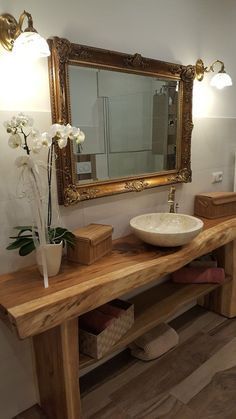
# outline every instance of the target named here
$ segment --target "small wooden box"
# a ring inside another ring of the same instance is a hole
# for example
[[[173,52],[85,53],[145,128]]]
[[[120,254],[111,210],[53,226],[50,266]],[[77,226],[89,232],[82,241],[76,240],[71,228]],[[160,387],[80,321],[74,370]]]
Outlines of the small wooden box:
[[[81,352],[90,356],[96,359],[102,358],[105,354],[111,350],[113,345],[131,328],[134,322],[134,305],[126,301],[118,300],[114,300],[109,303],[110,305],[118,303],[120,308],[122,308],[124,312],[120,317],[114,319],[110,325],[98,334],[94,334],[81,328],[79,330],[79,348]]]
[[[91,224],[86,227],[75,230],[74,233],[76,237],[76,243],[74,248],[68,248],[67,252],[67,256],[69,260],[79,263],[87,265],[94,263],[94,262],[110,252],[111,252],[112,248],[112,234],[113,228],[109,225],[95,224]]]
[[[211,192],[209,193],[205,193],[198,195],[196,195],[195,199],[194,210],[194,214],[200,216],[211,219],[228,216],[236,215],[236,193],[232,192]]]

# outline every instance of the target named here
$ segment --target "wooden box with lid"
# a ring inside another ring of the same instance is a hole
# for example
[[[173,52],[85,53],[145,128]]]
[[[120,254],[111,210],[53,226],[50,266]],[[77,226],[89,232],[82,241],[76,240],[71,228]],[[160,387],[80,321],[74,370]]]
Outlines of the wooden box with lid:
[[[211,219],[216,219],[214,218],[236,215],[236,192],[210,192],[208,193],[203,193],[195,196],[194,210],[194,214],[200,216]]]
[[[83,228],[79,228],[73,232],[76,237],[76,243],[74,248],[68,248],[67,255],[68,259],[74,262],[89,265],[93,263],[105,255],[111,252],[112,248],[112,235],[113,227],[109,225],[95,224],[91,224]]]

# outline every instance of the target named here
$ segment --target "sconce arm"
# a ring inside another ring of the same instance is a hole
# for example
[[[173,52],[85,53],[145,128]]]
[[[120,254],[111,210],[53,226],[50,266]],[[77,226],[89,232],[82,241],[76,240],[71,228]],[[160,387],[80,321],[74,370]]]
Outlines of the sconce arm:
[[[198,81],[202,81],[205,73],[214,72],[214,68],[216,64],[220,64],[221,66],[219,73],[225,73],[225,69],[224,62],[218,59],[213,62],[210,66],[206,67],[204,65],[203,61],[200,59],[198,59],[195,66],[196,73],[196,77]]]
[[[21,32],[23,31],[22,28],[25,18],[29,19],[28,20],[28,25],[24,31],[25,32],[37,32],[33,26],[33,20],[32,15],[24,10],[24,12],[20,15],[19,22],[18,24]]]
[[[6,50],[10,51],[12,50],[15,39],[23,32],[22,28],[25,18],[29,19],[28,20],[28,25],[26,29],[23,31],[29,32],[38,32],[34,29],[33,24],[33,22],[32,15],[25,11],[20,15],[19,22],[17,22],[15,18],[10,14],[7,13],[0,15],[0,43]]]
[[[204,72],[214,72],[214,66],[219,63],[221,66],[221,68],[219,72],[221,73],[225,72],[225,67],[224,62],[221,62],[223,61],[217,59],[217,60],[214,61],[209,67],[205,67],[204,70]]]

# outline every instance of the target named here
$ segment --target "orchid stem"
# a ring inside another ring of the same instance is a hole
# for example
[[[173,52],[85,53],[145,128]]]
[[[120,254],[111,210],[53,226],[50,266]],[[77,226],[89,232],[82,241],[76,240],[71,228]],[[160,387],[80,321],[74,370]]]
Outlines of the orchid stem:
[[[28,156],[29,154],[30,156],[30,150],[27,143],[27,136],[23,131],[22,129],[22,132],[24,137],[24,141],[25,145],[24,146]]]
[[[54,153],[54,144],[52,141],[52,144],[48,152],[47,170],[48,184],[48,219],[47,217],[48,230],[51,226],[52,218],[52,201],[51,192],[52,174],[53,155]]]

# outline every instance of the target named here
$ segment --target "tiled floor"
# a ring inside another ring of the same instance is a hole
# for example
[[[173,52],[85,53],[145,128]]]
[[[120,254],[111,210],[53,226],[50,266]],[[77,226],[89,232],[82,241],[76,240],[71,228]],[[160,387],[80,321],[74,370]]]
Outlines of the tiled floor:
[[[83,377],[81,380],[83,419],[173,419],[236,419],[236,319],[228,320],[223,317],[198,307],[195,307],[170,323],[176,329],[180,337],[180,342],[178,346],[159,359],[146,363],[132,358],[127,350],[112,360]],[[18,416],[18,419],[44,419],[37,408],[29,410]]]
[[[117,367],[103,367],[81,380],[81,387],[84,391],[82,402],[84,418],[105,419],[127,419],[131,418],[142,419],[172,418],[179,419],[209,418],[220,419],[236,419],[236,320],[228,320],[216,314],[204,310],[199,307],[195,307],[171,323],[180,335],[180,344],[176,348],[157,360],[146,363],[134,360],[127,356],[126,360]]]

